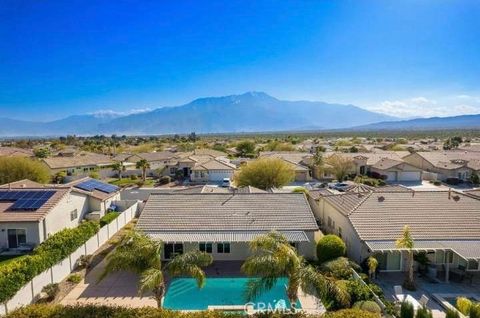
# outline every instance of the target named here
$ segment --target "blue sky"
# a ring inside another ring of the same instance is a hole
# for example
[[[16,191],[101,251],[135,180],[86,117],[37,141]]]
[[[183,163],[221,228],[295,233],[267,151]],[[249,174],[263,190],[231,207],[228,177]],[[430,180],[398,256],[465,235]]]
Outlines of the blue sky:
[[[227,95],[253,91],[263,91],[282,99],[301,99],[348,103],[402,117],[448,115],[480,112],[480,0],[392,0],[270,1],[100,1],[3,0],[0,7],[0,117],[42,120],[50,120],[68,115],[109,110],[126,113],[186,103],[198,97]]]

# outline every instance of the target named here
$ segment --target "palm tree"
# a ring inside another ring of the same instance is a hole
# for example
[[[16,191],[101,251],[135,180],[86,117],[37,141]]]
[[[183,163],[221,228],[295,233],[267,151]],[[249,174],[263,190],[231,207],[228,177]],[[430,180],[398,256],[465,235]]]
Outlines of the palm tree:
[[[333,295],[337,296],[337,286],[313,267],[307,264],[301,255],[300,257],[296,250],[288,241],[285,236],[274,231],[259,237],[250,242],[250,248],[252,255],[246,260],[242,266],[242,271],[250,276],[258,277],[249,281],[246,293],[247,299],[249,301],[253,300],[263,292],[272,289],[275,285],[278,279],[286,277],[288,279],[287,290],[287,296],[293,309],[298,301],[298,292],[300,287],[305,293],[316,296],[323,300],[326,300]]]
[[[211,264],[213,260],[212,256],[206,253],[198,251],[189,252],[175,256],[172,260],[167,263],[163,270],[161,259],[162,242],[153,240],[148,236],[140,232],[132,231],[125,236],[120,244],[112,253],[107,256],[107,263],[97,282],[98,283],[111,273],[121,271],[128,271],[136,273],[140,275],[139,288],[139,294],[143,296],[145,292],[152,291],[155,299],[159,308],[162,306],[162,299],[165,293],[165,285],[164,272],[172,277],[181,276],[190,276],[196,279],[199,289],[204,286],[206,276],[202,268]]]
[[[367,261],[369,276],[370,279],[375,278],[375,273],[378,266],[378,261],[375,257],[371,256],[370,256]]]
[[[114,164],[113,162],[112,169],[113,171],[118,172],[119,180],[123,179],[122,178],[122,171],[123,173],[126,169],[122,162],[115,162]]]
[[[143,159],[140,159],[136,164],[136,168],[142,170],[142,179],[144,183],[146,179],[146,170],[150,168],[150,165],[147,160]]]
[[[402,249],[406,249],[408,254],[408,261],[407,265],[408,267],[408,271],[404,281],[403,286],[407,289],[412,290],[416,290],[413,272],[413,255],[414,241],[411,235],[410,228],[407,224],[403,228],[402,236],[396,241],[396,247]]]

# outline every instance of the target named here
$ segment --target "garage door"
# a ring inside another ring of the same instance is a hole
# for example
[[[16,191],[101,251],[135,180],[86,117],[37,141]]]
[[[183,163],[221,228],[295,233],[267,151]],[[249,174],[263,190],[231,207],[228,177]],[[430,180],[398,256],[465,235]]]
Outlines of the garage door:
[[[420,181],[421,179],[421,174],[420,172],[412,171],[403,171],[405,172],[400,172],[398,178],[399,181]]]
[[[397,181],[397,172],[387,172],[387,181]]]
[[[231,178],[233,173],[232,171],[228,170],[210,170],[209,173],[209,180],[212,181],[221,181],[225,178]]]

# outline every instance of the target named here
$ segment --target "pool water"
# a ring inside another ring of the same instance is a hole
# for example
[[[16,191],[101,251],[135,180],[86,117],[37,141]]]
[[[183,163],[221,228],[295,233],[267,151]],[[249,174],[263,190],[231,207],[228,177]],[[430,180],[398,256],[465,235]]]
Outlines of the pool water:
[[[198,289],[196,280],[192,278],[179,278],[173,280],[168,287],[163,304],[164,308],[176,310],[207,310],[208,306],[245,305],[247,302],[245,298],[245,291],[249,278],[207,278],[204,288]],[[262,294],[253,301],[255,303],[264,303],[273,307],[281,305],[290,307],[290,303],[286,295],[286,290],[285,286],[287,282],[286,277],[278,280],[275,286],[270,290]],[[297,308],[301,308],[300,304],[297,300]]]

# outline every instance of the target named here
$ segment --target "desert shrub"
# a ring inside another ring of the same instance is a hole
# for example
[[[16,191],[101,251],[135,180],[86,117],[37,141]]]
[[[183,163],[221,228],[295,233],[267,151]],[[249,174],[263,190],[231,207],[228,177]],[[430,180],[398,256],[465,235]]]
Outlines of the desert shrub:
[[[139,187],[143,187],[144,183],[145,184],[143,180],[139,180],[141,181],[136,182],[136,185]]]
[[[363,310],[375,313],[381,313],[381,309],[379,305],[376,302],[372,301],[358,301],[360,302],[356,302],[353,306],[353,308],[357,308]]]
[[[321,263],[340,257],[345,255],[346,250],[346,246],[342,239],[335,235],[327,235],[322,237],[317,244],[317,257],[319,262]]]
[[[89,267],[92,260],[92,255],[81,255],[79,259],[77,261],[76,267],[80,269]]]
[[[103,226],[107,225],[117,218],[120,214],[119,212],[108,212],[101,218],[100,219],[100,227],[105,227]]]
[[[43,287],[42,292],[44,292],[47,296],[48,300],[52,300],[55,298],[59,291],[60,291],[59,286],[57,283],[52,283]]]
[[[348,280],[346,284],[348,292],[349,293],[351,298],[351,302],[354,303],[361,301],[364,301],[373,300],[373,294],[368,287],[369,286],[364,285],[361,281],[353,279],[349,280]]]
[[[433,184],[436,186],[440,186],[442,184],[441,181],[439,181],[435,180],[434,182],[433,180]]]
[[[470,310],[469,317],[472,318],[480,318],[480,303],[476,303],[478,304],[472,304],[471,308],[470,306]]]
[[[98,171],[93,171],[89,173],[89,177],[95,179],[100,179],[100,175]]]
[[[426,307],[424,307],[417,309],[417,310],[415,318],[433,318],[433,316],[431,310]]]
[[[79,274],[71,274],[67,279],[67,281],[73,283],[77,284],[82,280],[82,276]]]
[[[28,158],[14,157],[0,157],[0,184],[10,183],[16,181],[23,179],[29,179],[41,183],[46,183],[50,181],[50,175],[48,170],[40,161],[34,160]]]
[[[400,309],[400,318],[414,318],[414,308],[412,304],[408,302],[402,302]]]
[[[460,315],[457,310],[455,310],[450,308],[446,310],[446,314],[445,318],[460,318]]]
[[[328,312],[321,318],[380,318],[381,316],[380,314],[362,310],[357,308],[354,308],[350,309],[345,309],[334,312]]]
[[[267,157],[250,161],[245,165],[242,166],[240,170],[236,173],[234,178],[236,183],[239,187],[247,186],[251,186],[266,190],[273,188],[279,188],[293,181],[295,177],[295,173],[292,165],[278,158],[273,158]]]
[[[163,176],[161,177],[160,177],[158,182],[160,185],[164,185],[170,183],[171,181],[171,177],[169,176]]]
[[[137,180],[138,178],[138,176],[134,174],[132,174],[131,176],[130,174],[130,179],[133,180]]]

